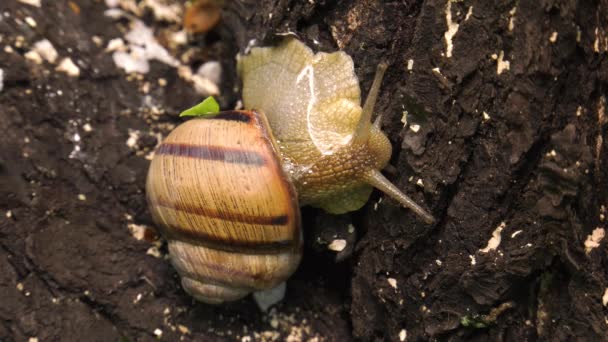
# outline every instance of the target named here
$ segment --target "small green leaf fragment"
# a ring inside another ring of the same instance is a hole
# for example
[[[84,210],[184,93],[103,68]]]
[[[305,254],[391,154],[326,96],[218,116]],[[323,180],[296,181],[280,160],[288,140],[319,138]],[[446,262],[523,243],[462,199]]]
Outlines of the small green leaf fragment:
[[[179,117],[190,116],[198,117],[203,116],[209,116],[217,114],[220,110],[219,104],[217,102],[212,96],[208,97],[200,103],[180,113]]]
[[[467,327],[480,329],[485,328],[488,326],[487,322],[484,322],[483,317],[475,315],[473,316],[465,316],[461,318],[460,322],[462,326]]]

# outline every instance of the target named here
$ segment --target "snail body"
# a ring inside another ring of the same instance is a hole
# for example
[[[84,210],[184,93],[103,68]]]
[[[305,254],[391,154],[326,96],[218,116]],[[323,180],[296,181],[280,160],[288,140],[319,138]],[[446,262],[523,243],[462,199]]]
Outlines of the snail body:
[[[239,299],[251,292],[273,288],[288,278],[298,266],[302,251],[302,236],[299,205],[309,205],[321,208],[331,213],[342,213],[359,209],[366,203],[374,187],[382,191],[412,210],[427,222],[433,222],[433,217],[404,194],[379,172],[388,164],[392,150],[389,140],[380,130],[379,119],[372,125],[371,117],[386,65],[380,65],[364,107],[360,105],[360,89],[351,58],[344,52],[314,54],[308,47],[294,39],[289,39],[274,48],[254,48],[249,55],[238,57],[237,70],[243,81],[243,98],[245,106],[254,110],[222,112],[214,116],[190,120],[177,127],[159,146],[151,163],[146,184],[147,197],[153,218],[168,241],[171,260],[181,277],[184,289],[199,301],[217,303]]]
[[[266,115],[277,141],[284,166],[295,186],[301,205],[309,205],[321,208],[330,213],[339,214],[359,209],[366,203],[374,187],[384,192],[415,212],[428,223],[433,222],[433,217],[404,194],[381,174],[380,170],[387,166],[392,153],[392,147],[389,140],[380,129],[380,121],[371,124],[371,118],[386,65],[380,64],[365,104],[361,107],[360,88],[351,57],[344,52],[325,53],[321,52],[314,54],[311,49],[296,39],[288,39],[276,47],[254,47],[248,55],[238,57],[237,70],[243,82],[243,101],[245,108],[256,108]]]
[[[296,269],[301,257],[302,236],[298,203],[293,186],[287,179],[277,155],[274,139],[263,116],[253,111],[230,111],[213,117],[189,120],[176,128],[157,149],[148,173],[146,188],[148,202],[153,218],[167,239],[171,261],[181,276],[184,289],[198,300],[209,303],[217,303],[239,299],[251,292],[275,287],[289,277]]]

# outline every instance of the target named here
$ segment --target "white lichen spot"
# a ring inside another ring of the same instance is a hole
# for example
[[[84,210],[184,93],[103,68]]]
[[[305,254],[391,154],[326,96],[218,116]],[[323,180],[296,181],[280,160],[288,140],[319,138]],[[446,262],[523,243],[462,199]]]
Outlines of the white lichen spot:
[[[432,69],[433,72],[437,74],[442,76],[441,71],[439,67],[436,67]]]
[[[600,43],[599,28],[596,27],[595,32],[595,38],[593,46],[594,52],[599,53],[600,51]]]
[[[188,327],[187,327],[183,325],[179,324],[178,323],[177,328],[180,332],[180,333],[185,334],[190,334],[191,332]]]
[[[145,225],[140,225],[132,223],[130,223],[126,226],[132,235],[136,240],[140,240],[144,239],[146,231],[147,231],[148,227]]]
[[[130,53],[123,51],[115,51],[112,56],[113,60],[117,67],[122,68],[125,72],[130,73],[139,73],[144,74],[149,71],[149,64],[147,60],[144,56],[144,51],[139,48],[133,48]]]
[[[78,194],[77,198],[79,199],[77,200],[84,201],[86,200],[86,195],[82,194]]]
[[[129,52],[125,51],[115,51],[112,56],[116,66],[123,69],[128,73],[132,72],[141,73],[147,73],[149,70],[149,60],[155,60],[174,67],[178,66],[179,62],[173,57],[169,53],[154,37],[153,30],[145,25],[142,21],[134,20],[132,23],[131,30],[127,33],[125,37],[129,44],[128,47]]]
[[[406,341],[407,335],[407,333],[405,329],[402,329],[399,333],[399,341],[404,342],[402,341]]]
[[[511,69],[510,68],[510,63],[508,60],[504,60],[504,51],[501,50],[498,56],[497,61],[497,74],[500,75],[503,71]]]
[[[549,38],[549,40],[551,43],[555,43],[557,40],[558,36],[558,32],[556,31],[554,31]]]
[[[484,254],[497,249],[501,242],[501,234],[502,230],[506,227],[506,222],[502,221],[499,226],[493,231],[492,236],[489,240],[486,247],[482,249],[478,250]]]
[[[514,238],[518,235],[523,232],[523,230],[519,230],[517,231],[513,233],[512,232],[511,238]]]
[[[16,289],[21,292],[24,290],[24,285],[21,283],[17,283],[16,285]]]
[[[470,261],[471,259],[471,264],[472,266],[476,265],[476,259],[474,255],[469,255]]]
[[[103,44],[103,38],[99,37],[101,36],[94,35],[91,39],[94,44],[98,47],[101,47]]]
[[[159,338],[162,337],[163,331],[161,329],[157,328],[158,329],[155,329],[153,333],[155,333],[153,334]]]
[[[405,127],[407,125],[408,121],[408,114],[409,114],[407,110],[404,110],[402,113],[402,117],[400,121],[402,122],[404,126],[402,127]]]
[[[33,50],[30,50],[24,54],[24,57],[28,60],[36,64],[42,64],[43,60],[40,54]]]
[[[435,262],[438,266],[442,266],[442,261],[438,259],[436,259]]]
[[[345,239],[335,239],[328,245],[328,249],[333,251],[340,252],[346,248],[347,242]]]
[[[413,70],[414,62],[414,60],[412,59],[408,59],[407,64],[407,70],[409,71]]]
[[[607,306],[608,304],[608,288],[606,288],[604,293],[602,297],[602,302],[603,306]]]
[[[351,234],[355,232],[355,227],[351,224],[349,224],[348,227],[348,233]],[[379,199],[378,203],[382,202]]]
[[[473,13],[473,6],[470,6],[468,9],[467,13],[465,17],[464,21],[468,21],[472,15]]]
[[[578,106],[576,112],[576,116],[579,117],[582,115],[583,110],[582,106]]]
[[[85,123],[82,127],[85,132],[91,132],[93,130],[92,126],[88,123]]]
[[[37,25],[36,21],[31,17],[27,16],[24,20],[30,27],[35,28]]]
[[[188,42],[188,33],[184,30],[182,30],[171,34],[169,37],[172,44],[177,47],[178,46],[186,45]]]
[[[128,131],[129,137],[126,142],[126,144],[129,148],[134,149],[138,146],[137,145],[141,133],[139,130],[135,130],[129,129]]]
[[[409,126],[410,130],[414,132],[415,133],[416,133],[420,130],[421,126],[417,124],[413,124]]]
[[[602,228],[598,227],[592,231],[592,234],[588,235],[586,240],[584,243],[585,248],[585,252],[588,254],[594,249],[598,247],[599,247],[601,241],[605,236],[605,230]]]
[[[127,50],[127,46],[122,38],[114,38],[109,41],[105,49],[106,52],[121,51],[125,51]]]
[[[30,337],[28,340],[28,342],[39,342],[39,339],[36,337]]]
[[[489,121],[491,118],[487,112],[485,111],[483,111],[482,114],[483,121]]]
[[[8,210],[8,212],[7,210],[5,214],[6,218],[10,219],[11,218],[12,218],[13,215],[11,210]]]
[[[136,304],[140,302],[142,298],[142,294],[140,293],[138,293],[136,297],[133,301],[133,304]]]
[[[398,288],[397,281],[395,278],[388,278],[387,281],[392,288],[396,289]]]
[[[416,183],[417,186],[424,188],[424,183],[422,179],[420,178],[419,178]]]
[[[20,2],[24,4],[25,4],[36,7],[41,7],[41,0],[17,0]]]
[[[182,6],[178,3],[166,3],[166,1],[154,0],[144,0],[138,7],[149,8],[156,19],[160,21],[164,21],[176,23],[180,23],[182,16]]]
[[[58,71],[66,73],[69,76],[74,77],[78,77],[80,74],[80,70],[69,57],[65,57],[67,58],[62,59],[56,69]]]
[[[509,11],[510,16],[509,20],[508,29],[509,31],[513,31],[515,24],[515,16],[517,9],[518,8],[514,7]]]
[[[208,79],[197,74],[193,74],[189,66],[178,66],[178,75],[183,79],[190,82],[194,85],[196,91],[200,94],[204,96],[215,95],[219,95],[219,88],[217,84]]]
[[[451,7],[452,0],[448,0],[446,6],[445,11],[447,30],[444,34],[444,36],[446,43],[446,52],[445,54],[447,58],[451,58],[453,49],[453,38],[457,32],[460,25],[452,20]]]

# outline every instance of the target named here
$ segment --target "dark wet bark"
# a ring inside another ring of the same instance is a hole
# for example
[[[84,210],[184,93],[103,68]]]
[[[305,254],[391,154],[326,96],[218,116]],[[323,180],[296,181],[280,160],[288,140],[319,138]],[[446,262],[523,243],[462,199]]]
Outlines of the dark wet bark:
[[[158,328],[165,340],[184,340],[252,338],[323,337],[329,340],[397,340],[405,334],[408,340],[606,340],[608,310],[601,300],[608,286],[608,250],[605,239],[586,253],[585,242],[595,228],[605,228],[608,203],[607,111],[608,75],[608,1],[453,1],[447,18],[448,1],[266,1],[228,2],[221,24],[209,35],[198,40],[205,60],[221,60],[224,68],[221,105],[230,109],[237,101],[234,55],[255,40],[257,44],[270,44],[291,31],[318,51],[344,50],[353,57],[364,93],[369,88],[377,64],[382,60],[391,63],[382,88],[378,113],[383,114],[383,125],[394,146],[395,183],[433,211],[439,221],[431,227],[376,193],[364,209],[349,216],[335,217],[304,209],[307,245],[303,265],[289,283],[287,299],[271,314],[261,315],[250,299],[218,308],[195,303],[181,290],[177,276],[166,260],[145,254],[152,244],[134,239],[127,228],[129,224],[152,225],[143,194],[148,161],[143,157],[155,145],[160,123],[178,123],[177,113],[200,98],[169,66],[157,62],[143,79],[129,78],[113,64],[111,56],[91,40],[94,35],[106,41],[122,35],[124,24],[103,16],[104,2],[79,0],[77,15],[66,1],[44,1],[41,10],[12,0],[0,3],[0,47],[11,46],[14,51],[0,50],[0,67],[5,73],[0,98],[0,340],[41,340],[153,340]],[[47,37],[63,57],[70,56],[82,70],[77,79],[55,71],[55,65],[36,65],[23,58],[32,43]],[[336,235],[350,236],[351,256],[338,263],[324,245]],[[500,245],[494,250],[483,251],[496,229],[502,227]],[[135,148],[127,147],[130,129],[142,132]],[[357,240],[347,233],[350,221],[356,228]],[[28,15],[38,23],[34,29],[23,22]],[[148,95],[141,91],[144,82],[151,83]],[[78,144],[83,154],[69,158]],[[88,133],[81,128],[87,121],[94,129]],[[453,32],[450,49],[445,32]],[[167,86],[158,86],[159,77],[167,80]],[[145,17],[150,26],[163,26]],[[408,126],[401,121],[407,111]],[[190,330],[184,335],[178,324]]]

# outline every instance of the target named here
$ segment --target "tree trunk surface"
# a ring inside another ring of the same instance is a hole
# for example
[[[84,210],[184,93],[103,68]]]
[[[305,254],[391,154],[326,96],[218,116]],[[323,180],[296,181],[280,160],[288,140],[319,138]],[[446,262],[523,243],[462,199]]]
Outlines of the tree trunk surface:
[[[365,0],[325,1],[226,1],[220,24],[207,34],[191,37],[187,44],[174,47],[167,35],[179,24],[159,18],[143,5],[152,1],[131,1],[140,12],[123,7],[129,16],[111,17],[105,1],[75,0],[42,1],[41,8],[15,0],[3,0],[0,6],[0,341],[96,341],[307,340],[330,341],[365,340],[608,341],[608,243],[603,236],[608,216],[608,0],[476,1],[425,0],[384,2]],[[113,38],[124,38],[136,18],[152,28],[155,38],[185,65],[193,68],[212,59],[222,62],[219,102],[224,109],[234,108],[239,98],[234,56],[250,47],[276,44],[285,35],[295,35],[316,51],[344,51],[352,56],[364,95],[368,92],[377,64],[389,62],[376,111],[394,147],[391,163],[398,171],[386,176],[434,214],[438,222],[426,226],[410,212],[376,192],[361,211],[337,217],[304,207],[305,251],[303,263],[288,283],[286,300],[262,314],[250,298],[218,307],[195,302],[181,289],[178,276],[165,257],[166,247],[147,229],[154,226],[145,202],[144,187],[150,152],[180,119],[176,115],[203,98],[167,63],[152,61],[148,74],[128,74],[117,67],[107,46]],[[31,57],[35,43],[47,38],[59,54],[55,61]],[[347,239],[347,250],[337,255],[326,247],[335,237]],[[71,76],[60,67],[67,57],[80,72]]]

